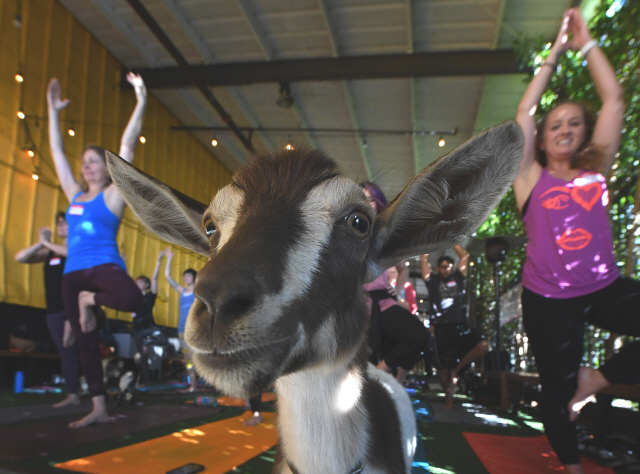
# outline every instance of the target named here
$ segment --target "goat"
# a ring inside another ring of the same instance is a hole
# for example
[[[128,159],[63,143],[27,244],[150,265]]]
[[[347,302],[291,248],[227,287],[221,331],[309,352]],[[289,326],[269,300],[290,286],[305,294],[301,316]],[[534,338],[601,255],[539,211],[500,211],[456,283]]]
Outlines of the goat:
[[[359,186],[340,174],[336,164],[322,153],[309,149],[297,149],[254,158],[232,178],[232,183],[219,190],[209,206],[201,204],[140,171],[109,152],[108,164],[112,179],[135,214],[152,231],[164,239],[210,257],[197,276],[196,298],[188,317],[184,338],[192,349],[195,368],[211,384],[231,396],[248,397],[276,385],[279,442],[273,473],[338,474],[361,472],[368,474],[410,473],[416,441],[416,425],[411,403],[403,387],[387,374],[367,363],[368,306],[362,286],[402,259],[450,246],[475,231],[514,180],[522,154],[523,140],[519,126],[512,121],[484,132],[423,170],[381,214],[375,216]]]

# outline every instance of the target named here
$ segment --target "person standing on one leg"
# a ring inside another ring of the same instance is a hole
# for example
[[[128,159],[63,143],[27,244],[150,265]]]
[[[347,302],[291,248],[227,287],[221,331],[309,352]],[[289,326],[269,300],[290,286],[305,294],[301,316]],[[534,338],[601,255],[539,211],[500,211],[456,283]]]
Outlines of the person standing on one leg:
[[[56,214],[56,234],[63,240],[63,244],[56,244],[51,241],[51,230],[47,227],[39,229],[40,238],[38,243],[20,251],[15,255],[15,260],[21,263],[31,264],[44,262],[44,278],[45,296],[47,311],[47,324],[61,358],[62,372],[67,388],[68,396],[63,400],[53,405],[55,409],[68,405],[76,405],[80,404],[79,391],[79,374],[77,345],[73,339],[66,348],[63,343],[63,337],[65,330],[65,325],[69,326],[64,309],[62,294],[62,281],[67,252],[66,242],[68,229],[65,213],[61,211]]]
[[[452,247],[459,258],[457,267],[454,271],[454,259],[448,256],[443,256],[438,259],[436,271],[432,272],[431,265],[428,260],[429,254],[421,255],[421,269],[429,294],[431,322],[434,328],[435,348],[439,376],[445,395],[445,408],[449,409],[453,407],[453,396],[458,379],[458,374],[462,369],[488,352],[488,344],[478,332],[468,326],[465,284],[465,279],[467,275],[469,255],[467,251],[459,245]]]
[[[183,337],[186,321],[191,307],[195,299],[194,289],[196,283],[197,273],[194,269],[190,268],[183,272],[183,278],[184,286],[177,283],[171,276],[171,265],[174,254],[170,247],[165,250],[166,259],[164,275],[171,287],[180,294],[179,307],[179,315],[178,332],[183,353],[185,357],[185,363],[190,383],[189,391],[196,391],[197,385],[197,374],[189,356],[189,349],[185,342]]]
[[[578,9],[570,9],[565,14],[557,37],[540,69],[529,85],[518,107],[516,119],[524,131],[525,142],[524,155],[513,188],[528,236],[527,255],[523,271],[523,322],[536,362],[541,384],[540,413],[547,437],[567,472],[582,474],[574,421],[580,409],[589,397],[611,383],[629,383],[640,374],[640,342],[630,343],[597,370],[579,367],[584,354],[584,326],[587,322],[620,334],[640,337],[640,282],[620,277],[613,249],[613,240],[607,208],[609,200],[606,178],[616,158],[624,121],[624,94],[613,68],[589,31]],[[580,51],[603,106],[595,121],[581,104],[568,101],[559,102],[537,125],[534,114],[559,59],[567,50]]]
[[[142,296],[134,281],[128,274],[115,239],[127,204],[113,184],[107,167],[105,148],[89,144],[81,156],[81,178],[77,181],[65,153],[60,126],[60,114],[70,101],[61,97],[60,83],[54,77],[49,83],[47,91],[49,140],[50,149],[60,184],[70,204],[67,211],[68,233],[68,254],[63,277],[63,298],[66,315],[77,341],[83,373],[88,383],[93,405],[92,412],[80,420],[68,424],[73,428],[86,426],[93,423],[110,421],[106,408],[105,391],[96,317],[92,307],[102,305],[124,312],[134,312],[142,302]],[[126,80],[134,87],[137,103],[122,136],[119,153],[122,158],[129,162],[133,161],[134,151],[140,135],[147,96],[144,83],[141,76],[129,73]],[[66,330],[62,343],[68,342],[71,332]]]

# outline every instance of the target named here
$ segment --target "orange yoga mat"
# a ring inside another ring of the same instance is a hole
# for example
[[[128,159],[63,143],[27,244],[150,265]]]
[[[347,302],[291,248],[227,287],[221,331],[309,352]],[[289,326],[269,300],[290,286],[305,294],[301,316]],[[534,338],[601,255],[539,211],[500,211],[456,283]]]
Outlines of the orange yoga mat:
[[[463,435],[490,474],[512,474],[516,472],[520,474],[539,474],[556,473],[563,470],[560,462],[551,447],[546,436],[528,437],[505,436],[464,432]],[[588,459],[582,457],[582,465],[585,474],[615,474],[613,470],[600,466]]]
[[[162,473],[189,463],[197,463],[205,466],[204,474],[224,474],[275,445],[277,441],[277,432],[274,413],[262,412],[263,423],[253,427],[245,427],[241,422],[252,415],[248,411],[244,415],[219,421],[188,429],[165,436],[88,457],[57,464],[55,467],[87,473],[104,474],[117,474]]]
[[[217,398],[219,406],[242,407],[247,405],[246,399],[237,398],[221,396]],[[275,401],[275,394],[271,392],[264,392],[261,397],[261,401],[264,402]]]

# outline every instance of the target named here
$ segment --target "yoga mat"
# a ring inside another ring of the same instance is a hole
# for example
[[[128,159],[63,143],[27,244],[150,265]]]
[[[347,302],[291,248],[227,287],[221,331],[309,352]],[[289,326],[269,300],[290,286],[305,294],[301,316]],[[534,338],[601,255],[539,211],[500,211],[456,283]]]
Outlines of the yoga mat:
[[[80,419],[83,414],[76,414],[41,420],[35,422],[18,425],[7,425],[0,427],[0,460],[14,460],[43,455],[99,441],[121,437],[133,433],[179,421],[214,414],[220,408],[176,405],[154,405],[146,407],[136,406],[109,413],[117,419],[113,422],[102,423],[76,429],[67,428],[68,423]]]
[[[87,413],[91,411],[92,405],[91,401],[83,401],[78,405],[70,405],[58,408],[53,408],[53,403],[40,404],[34,405],[11,407],[0,408],[0,425],[5,424],[19,422],[26,422],[46,418],[74,414]]]
[[[275,413],[262,412],[263,423],[252,427],[244,427],[241,422],[252,415],[248,411],[244,415],[203,425],[196,428],[188,429],[165,436],[88,457],[57,464],[55,467],[84,473],[115,474],[163,473],[171,469],[190,463],[197,463],[205,466],[204,474],[223,474],[244,463],[275,445],[277,441],[277,429],[275,425]]]
[[[562,469],[562,465],[551,447],[546,436],[528,437],[505,436],[464,432],[463,434],[467,441],[490,474],[512,474],[516,472],[520,474],[535,474],[556,473]],[[583,457],[582,466],[585,474],[615,474],[612,469],[599,466],[592,461]]]

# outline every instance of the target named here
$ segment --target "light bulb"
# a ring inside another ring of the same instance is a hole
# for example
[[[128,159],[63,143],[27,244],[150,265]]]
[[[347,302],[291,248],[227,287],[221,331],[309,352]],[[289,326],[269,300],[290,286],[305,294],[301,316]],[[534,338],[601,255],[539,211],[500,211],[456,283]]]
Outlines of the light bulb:
[[[75,130],[73,128],[69,128],[68,130],[68,134],[73,137],[74,135],[75,137]]]
[[[445,141],[443,137],[440,137],[440,139],[438,143],[439,146],[442,147],[445,145]]]
[[[25,119],[25,115],[23,111],[22,110],[18,110],[17,114],[18,118],[22,120]]]
[[[144,135],[140,135],[139,139],[141,143],[144,143],[142,144],[146,143],[146,139]]]
[[[211,141],[211,145],[214,147],[216,147],[218,144],[218,140],[215,138],[214,137]]]
[[[16,82],[21,83],[25,80],[24,79],[23,75],[19,72],[17,72],[14,77],[15,77]]]
[[[38,179],[39,181],[39,176],[37,172],[38,171],[33,171],[32,176],[31,174],[32,179],[37,181]]]
[[[287,143],[284,148],[289,151],[290,151],[294,150],[294,146],[290,143]]]
[[[26,149],[25,152],[30,158],[33,158],[35,155],[34,151],[31,149]]]

